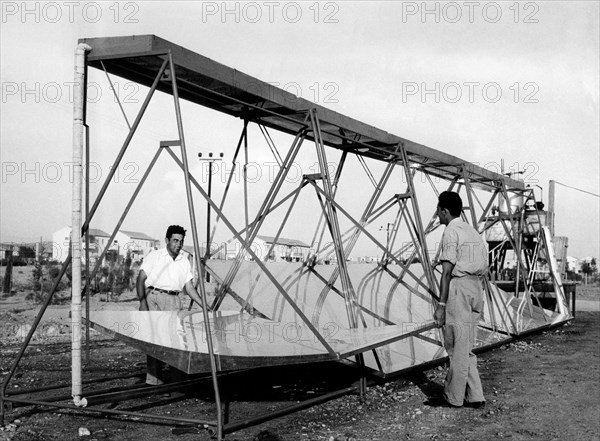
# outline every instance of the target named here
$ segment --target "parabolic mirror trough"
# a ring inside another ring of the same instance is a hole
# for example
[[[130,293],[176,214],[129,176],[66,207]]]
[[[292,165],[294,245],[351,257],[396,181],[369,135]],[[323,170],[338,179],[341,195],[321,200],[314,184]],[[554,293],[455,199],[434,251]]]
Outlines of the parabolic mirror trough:
[[[396,136],[313,103],[153,35],[81,39],[89,48],[86,65],[150,88],[117,158],[118,162],[130,144],[155,91],[173,95],[179,140],[156,139],[157,150],[139,187],[152,178],[152,170],[160,156],[180,172],[192,223],[193,259],[206,303],[206,313],[198,310],[174,312],[90,311],[89,322],[93,328],[116,336],[131,345],[188,373],[211,372],[211,349],[216,371],[333,360],[364,365],[377,375],[386,376],[445,357],[440,331],[433,324],[440,267],[434,265],[441,229],[435,215],[436,196],[443,190],[459,191],[466,206],[463,217],[485,237],[489,246],[490,272],[482,282],[486,304],[476,334],[477,346],[484,348],[570,320],[550,231],[545,225],[546,213],[524,183],[442,152]],[[185,132],[220,130],[197,121],[184,128],[181,116],[180,99],[214,110],[239,120],[239,140],[231,146],[219,146],[231,160],[232,173],[215,197],[205,176],[193,176],[187,163]],[[277,165],[268,185],[252,185],[246,178],[236,183],[233,171],[238,166],[244,178],[254,154],[263,159],[266,151]],[[209,205],[212,216],[209,243],[217,237],[228,237],[210,248],[197,235],[209,227],[194,220],[194,200],[197,206]],[[293,181],[288,178],[299,160],[316,165]],[[503,280],[509,260],[514,271],[512,280]],[[136,190],[109,243],[135,200]],[[101,190],[83,232],[104,195]],[[372,250],[370,256],[356,257],[359,249]],[[545,297],[549,286],[553,292],[552,302]]]

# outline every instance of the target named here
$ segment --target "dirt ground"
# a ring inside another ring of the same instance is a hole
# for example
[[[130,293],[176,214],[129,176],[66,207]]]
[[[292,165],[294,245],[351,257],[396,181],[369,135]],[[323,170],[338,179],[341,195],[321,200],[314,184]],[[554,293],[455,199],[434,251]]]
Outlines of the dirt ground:
[[[600,440],[600,287],[579,287],[576,319],[568,324],[480,354],[478,362],[488,404],[482,409],[451,409],[426,407],[423,402],[441,389],[446,367],[442,365],[369,387],[365,397],[348,395],[308,409],[229,434],[226,439],[239,441],[298,440],[356,441],[361,440]],[[9,409],[0,432],[0,441],[7,440],[210,440],[210,434],[205,430],[178,434],[174,424],[153,423],[130,417],[108,417],[92,414],[77,414],[71,411],[29,406]],[[273,412],[283,407],[350,384],[355,380],[354,371],[335,363],[261,369],[240,375],[221,385],[232,400],[230,411],[232,421],[244,420],[258,414]],[[68,305],[54,305],[49,308],[8,389],[20,390],[70,383],[70,347],[68,331]],[[93,334],[90,345],[90,359],[84,370],[84,379],[107,379],[84,387],[100,389],[133,384],[142,381],[146,356],[118,341]],[[15,268],[15,293],[0,297],[0,378],[7,374],[39,306],[26,301],[27,269]],[[102,405],[106,409],[124,409],[169,416],[206,419],[214,418],[210,382],[181,393],[175,392],[168,397],[162,395]],[[99,295],[94,298],[94,308],[135,308],[137,304],[132,293],[123,295],[116,304]],[[47,391],[37,396],[70,394],[70,388]],[[117,381],[108,377],[123,377]]]

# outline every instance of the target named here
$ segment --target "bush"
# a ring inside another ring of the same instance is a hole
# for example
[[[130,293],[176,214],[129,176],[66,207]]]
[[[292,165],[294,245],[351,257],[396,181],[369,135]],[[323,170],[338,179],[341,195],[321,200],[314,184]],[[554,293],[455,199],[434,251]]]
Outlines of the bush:
[[[23,260],[15,260],[17,259],[13,260],[12,265],[14,267],[23,266],[27,266],[27,261]],[[7,266],[8,264],[8,259],[0,259],[0,266]]]
[[[111,293],[111,295],[117,297],[125,291],[133,289],[133,284],[134,270],[130,267],[131,265],[130,260],[127,260],[123,263],[118,263],[109,261],[107,266],[102,266],[94,284],[94,292],[101,293]]]
[[[41,280],[43,280],[43,268],[41,264],[37,263],[36,263],[32,272],[31,277],[31,286],[34,291],[39,291],[41,287]]]
[[[43,303],[47,298],[50,292],[54,282],[48,281],[44,281],[44,292],[37,291],[33,291],[28,294],[25,298],[25,300],[38,304]],[[50,303],[54,305],[68,303],[70,300],[70,295],[61,297],[56,291]]]
[[[56,281],[60,273],[61,267],[50,265],[46,266],[49,278],[48,281],[50,285],[49,290],[51,289],[53,285]],[[70,287],[70,280],[63,275],[63,277],[57,287],[58,292],[59,291]]]
[[[48,273],[52,279],[56,279],[60,273],[60,268],[55,266],[49,266],[48,269]]]

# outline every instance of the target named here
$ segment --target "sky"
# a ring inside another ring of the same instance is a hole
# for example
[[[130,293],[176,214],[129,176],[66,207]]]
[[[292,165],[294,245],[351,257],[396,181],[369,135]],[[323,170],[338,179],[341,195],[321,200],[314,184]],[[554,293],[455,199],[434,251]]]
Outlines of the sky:
[[[0,241],[27,242],[52,239],[52,233],[71,223],[72,90],[74,51],[78,38],[153,34],[326,107],[402,137],[497,171],[512,172],[533,188],[537,198],[547,203],[549,180],[557,181],[555,234],[569,237],[569,255],[581,258],[600,255],[599,163],[599,97],[600,35],[598,2],[286,2],[3,2],[0,32],[1,123]],[[110,233],[161,140],[177,138],[172,97],[157,93],[92,224]],[[189,228],[181,171],[162,157],[123,224],[123,229],[143,232],[162,239],[166,225],[177,222]],[[88,113],[92,149],[91,194],[96,195],[128,130],[104,73],[91,68]],[[215,164],[214,194],[221,197],[242,122],[183,102],[182,109],[191,170],[205,177],[206,164],[197,160],[197,152],[224,152],[224,160]],[[250,199],[256,205],[267,190],[275,162],[256,128],[251,129],[254,174],[249,185]],[[113,76],[112,80],[129,121],[133,120],[148,89]],[[354,163],[340,193],[350,201],[358,194],[368,198],[363,186],[369,181]],[[243,222],[243,184],[236,178],[229,209],[234,211],[232,219]],[[301,153],[295,174],[315,173],[313,155]],[[282,235],[310,241],[302,226],[287,228]],[[197,199],[196,215],[204,235],[205,203]],[[299,200],[300,218],[310,210],[309,197],[303,193]],[[280,151],[285,152],[291,142],[289,137],[273,135]],[[425,196],[420,202],[431,215],[434,200]],[[275,218],[264,232],[274,236],[278,226]],[[328,159],[334,167],[340,156],[333,152]],[[287,183],[292,190],[300,182],[291,177]],[[215,237],[225,240],[228,236],[222,228]],[[381,172],[381,165],[374,164],[374,176]],[[317,216],[305,216],[307,224],[315,221]],[[373,254],[366,244],[360,253]]]

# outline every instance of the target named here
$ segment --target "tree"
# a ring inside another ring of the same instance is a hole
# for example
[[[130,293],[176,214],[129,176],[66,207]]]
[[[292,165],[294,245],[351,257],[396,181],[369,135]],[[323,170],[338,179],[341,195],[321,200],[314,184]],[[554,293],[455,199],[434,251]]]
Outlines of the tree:
[[[35,258],[36,256],[35,251],[32,247],[21,245],[19,247],[19,257],[22,258]]]
[[[596,260],[597,259],[593,258],[589,261],[585,261],[583,262],[581,268],[581,272],[585,275],[586,285],[587,283],[588,277],[593,278],[593,277],[597,272],[597,265]]]
[[[592,273],[592,281],[595,282],[597,281],[598,275],[598,271],[597,262],[595,258],[592,258],[590,262],[590,265]]]

